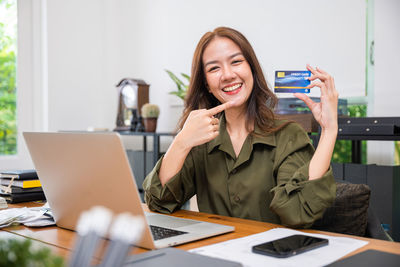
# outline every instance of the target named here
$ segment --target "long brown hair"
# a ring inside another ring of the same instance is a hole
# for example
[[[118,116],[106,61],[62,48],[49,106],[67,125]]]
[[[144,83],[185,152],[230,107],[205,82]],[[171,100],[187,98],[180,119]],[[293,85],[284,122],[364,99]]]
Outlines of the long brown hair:
[[[246,129],[250,131],[252,128],[251,122],[255,122],[262,131],[268,133],[279,129],[274,127],[274,115],[273,110],[277,102],[277,98],[270,89],[266,81],[259,63],[252,47],[244,35],[233,29],[226,27],[217,27],[214,31],[205,33],[200,40],[194,53],[192,64],[190,81],[187,94],[185,98],[185,107],[178,126],[181,130],[185,122],[191,111],[204,108],[208,109],[221,104],[207,89],[205,76],[202,59],[204,51],[211,41],[218,37],[223,37],[228,38],[238,45],[250,66],[254,81],[253,89],[248,100],[248,105],[246,113]]]

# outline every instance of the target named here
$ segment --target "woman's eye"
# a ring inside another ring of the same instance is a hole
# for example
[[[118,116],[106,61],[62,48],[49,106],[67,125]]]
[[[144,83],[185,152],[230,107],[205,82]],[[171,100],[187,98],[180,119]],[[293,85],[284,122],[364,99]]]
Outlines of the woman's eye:
[[[208,71],[209,72],[210,72],[214,71],[218,69],[218,66],[212,66],[214,67],[210,67]]]
[[[232,64],[236,65],[241,63],[242,61],[243,63],[243,60],[237,59],[238,60],[234,60],[233,59]]]

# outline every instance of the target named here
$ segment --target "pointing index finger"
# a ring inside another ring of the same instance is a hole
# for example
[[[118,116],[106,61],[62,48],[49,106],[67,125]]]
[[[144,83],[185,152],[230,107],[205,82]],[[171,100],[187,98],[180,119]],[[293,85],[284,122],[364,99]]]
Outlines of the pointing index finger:
[[[233,101],[229,101],[227,102],[222,104],[208,110],[207,111],[208,115],[212,116],[217,114],[233,106],[234,104],[234,102]]]

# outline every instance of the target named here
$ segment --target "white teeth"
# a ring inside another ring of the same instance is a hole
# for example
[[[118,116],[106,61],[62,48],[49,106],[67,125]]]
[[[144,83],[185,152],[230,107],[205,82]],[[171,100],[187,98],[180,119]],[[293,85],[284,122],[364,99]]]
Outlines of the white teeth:
[[[240,88],[242,84],[238,84],[234,85],[230,87],[223,88],[224,93],[225,92],[228,92],[233,91],[239,88],[239,86]]]

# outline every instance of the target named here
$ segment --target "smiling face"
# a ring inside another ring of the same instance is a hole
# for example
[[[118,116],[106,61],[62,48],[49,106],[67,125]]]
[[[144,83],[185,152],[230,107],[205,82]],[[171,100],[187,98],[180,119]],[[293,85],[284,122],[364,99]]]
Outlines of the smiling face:
[[[244,108],[252,91],[254,82],[252,72],[249,64],[243,55],[241,49],[231,39],[223,37],[217,37],[211,41],[205,49],[203,54],[202,61],[208,89],[221,103],[224,103],[231,100],[235,101],[236,106],[240,106]]]

